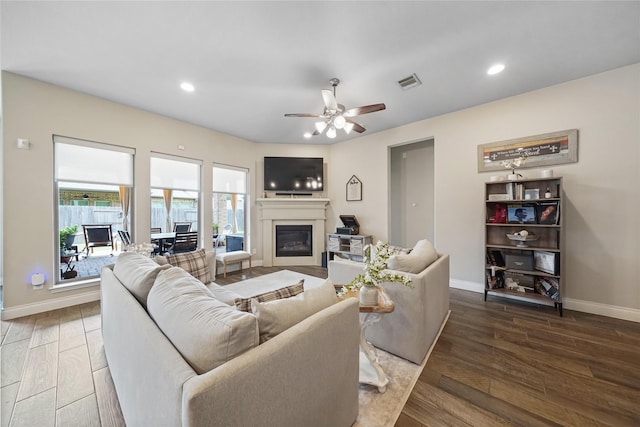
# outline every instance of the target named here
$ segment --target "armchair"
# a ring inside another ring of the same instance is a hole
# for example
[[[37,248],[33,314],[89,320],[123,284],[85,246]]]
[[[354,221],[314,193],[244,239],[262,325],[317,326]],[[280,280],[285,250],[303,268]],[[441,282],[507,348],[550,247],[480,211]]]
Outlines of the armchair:
[[[366,330],[366,339],[375,346],[417,364],[422,362],[437,335],[449,309],[449,255],[439,253],[437,259],[417,274],[391,270],[395,273],[404,274],[412,279],[412,288],[395,283],[380,283],[395,304],[395,311],[384,316],[379,322],[372,325]],[[365,264],[348,260],[331,260],[328,265],[329,278],[336,284],[349,284],[363,269]]]

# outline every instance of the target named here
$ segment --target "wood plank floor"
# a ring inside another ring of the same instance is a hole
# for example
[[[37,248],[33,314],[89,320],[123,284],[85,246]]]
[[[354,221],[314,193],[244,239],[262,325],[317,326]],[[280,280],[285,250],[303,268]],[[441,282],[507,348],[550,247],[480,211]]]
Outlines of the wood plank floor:
[[[451,317],[395,426],[402,427],[436,426],[555,425],[598,426],[640,426],[640,324],[566,310],[562,319],[551,309],[490,298],[485,304],[481,294],[451,289]],[[1,330],[1,426],[125,426],[102,347],[99,303],[96,302],[3,322]],[[223,285],[281,270],[277,268],[254,267],[251,271],[229,273],[227,278],[216,277],[216,282]],[[287,268],[318,277],[327,277],[326,269],[318,267]]]
[[[561,319],[551,308],[534,306],[491,297],[484,303],[482,294],[451,289],[451,316],[395,426],[402,427],[439,426],[488,426],[507,425],[532,426],[640,426],[640,324],[567,310]]]

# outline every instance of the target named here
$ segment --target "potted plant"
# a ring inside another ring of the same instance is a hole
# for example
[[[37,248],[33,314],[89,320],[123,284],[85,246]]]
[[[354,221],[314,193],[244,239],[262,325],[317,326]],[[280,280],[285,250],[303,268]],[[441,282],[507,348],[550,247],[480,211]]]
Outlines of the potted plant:
[[[218,234],[219,227],[217,223],[213,223],[212,226],[213,230],[213,234],[216,235]]]
[[[340,296],[353,291],[360,290],[360,304],[368,306],[377,305],[378,297],[378,292],[377,285],[386,282],[395,282],[407,286],[412,287],[410,278],[404,275],[390,273],[387,269],[387,261],[391,255],[388,243],[378,241],[375,246],[367,245],[364,251],[365,256],[364,261],[364,273],[359,275],[349,284],[344,286],[339,293]],[[372,255],[372,248],[374,252]]]
[[[61,229],[59,233],[60,235],[60,249],[62,254],[64,252],[65,248],[69,248],[73,245],[75,237],[75,233],[79,230],[77,225],[72,225]]]

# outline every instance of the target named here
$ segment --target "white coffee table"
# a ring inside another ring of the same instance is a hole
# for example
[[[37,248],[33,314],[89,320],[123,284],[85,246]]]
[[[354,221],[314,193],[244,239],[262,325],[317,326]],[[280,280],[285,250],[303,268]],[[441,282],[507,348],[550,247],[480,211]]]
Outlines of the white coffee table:
[[[377,387],[380,393],[385,393],[389,380],[379,363],[375,348],[366,340],[365,335],[366,328],[380,320],[383,315],[394,311],[395,305],[383,288],[377,287],[379,291],[378,296],[378,304],[374,306],[359,306],[361,331],[360,332],[360,357],[359,382],[365,384],[369,384]],[[352,297],[359,298],[359,291],[346,293],[343,298]]]

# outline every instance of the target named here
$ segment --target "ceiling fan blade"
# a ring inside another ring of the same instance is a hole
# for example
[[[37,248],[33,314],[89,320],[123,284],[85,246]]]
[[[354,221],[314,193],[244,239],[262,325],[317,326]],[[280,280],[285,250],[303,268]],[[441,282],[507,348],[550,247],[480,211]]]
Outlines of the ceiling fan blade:
[[[329,126],[325,126],[322,131],[323,132],[320,132],[316,129],[312,134],[312,136],[316,136],[325,134],[329,128]]]
[[[361,125],[349,119],[345,119],[347,123],[351,123],[353,126],[353,130],[359,133],[363,133],[366,129]]]
[[[308,117],[319,118],[323,118],[326,116],[317,114],[297,113],[288,113],[283,115],[286,117]]]
[[[375,104],[353,108],[348,110],[343,113],[343,116],[348,117],[352,117],[378,111],[385,110],[387,106],[383,103],[378,103],[380,104]]]
[[[336,112],[338,108],[338,105],[334,95],[331,90],[322,90],[322,95],[324,102],[325,105],[327,109],[328,110],[332,112]]]

